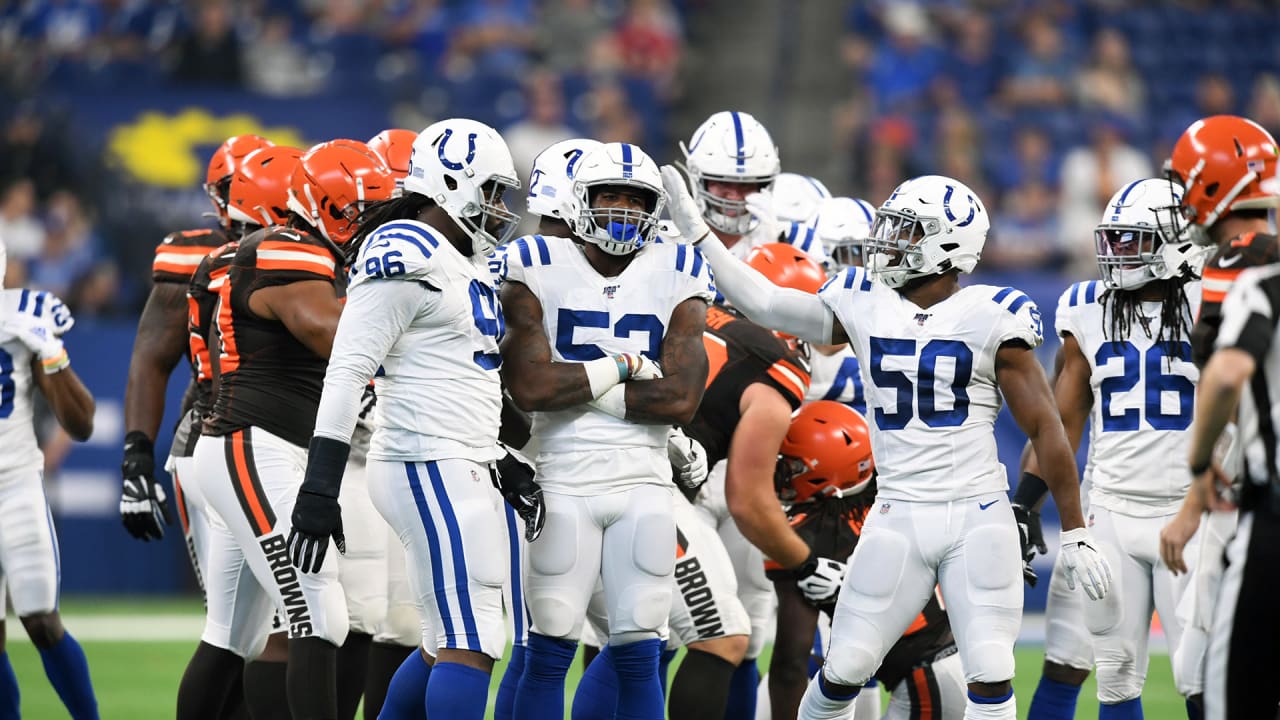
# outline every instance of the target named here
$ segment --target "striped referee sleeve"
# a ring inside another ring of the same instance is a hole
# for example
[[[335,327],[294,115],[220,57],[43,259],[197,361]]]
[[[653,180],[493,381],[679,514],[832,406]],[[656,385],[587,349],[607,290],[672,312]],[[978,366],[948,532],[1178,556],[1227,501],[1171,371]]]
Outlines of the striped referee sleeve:
[[[1272,347],[1280,311],[1280,264],[1248,269],[1237,278],[1222,304],[1222,322],[1215,345],[1219,348],[1236,348],[1249,353],[1260,366]]]

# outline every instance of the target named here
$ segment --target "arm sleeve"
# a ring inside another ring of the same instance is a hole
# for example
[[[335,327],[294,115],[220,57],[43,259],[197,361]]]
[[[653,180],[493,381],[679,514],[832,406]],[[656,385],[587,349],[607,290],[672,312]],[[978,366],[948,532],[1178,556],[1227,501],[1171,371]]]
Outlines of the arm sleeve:
[[[816,295],[788,288],[778,287],[750,266],[734,257],[716,237],[710,236],[698,246],[712,265],[715,275],[715,284],[728,300],[754,322],[818,344],[830,344],[835,319],[833,311]]]
[[[414,281],[387,280],[362,283],[351,289],[339,323],[325,378],[323,391],[317,414],[314,435],[350,442],[361,407],[360,401],[364,389],[395,342],[408,327],[422,305],[426,288]]]

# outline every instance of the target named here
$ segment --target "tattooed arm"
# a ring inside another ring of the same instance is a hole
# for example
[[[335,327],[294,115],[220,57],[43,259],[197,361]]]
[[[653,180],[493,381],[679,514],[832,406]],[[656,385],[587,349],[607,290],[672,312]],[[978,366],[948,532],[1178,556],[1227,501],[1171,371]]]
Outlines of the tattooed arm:
[[[664,376],[654,380],[630,382],[625,384],[626,419],[635,422],[659,424],[686,424],[691,421],[700,403],[706,383],[709,367],[703,340],[708,303],[698,298],[689,298],[680,303],[672,313],[670,325],[663,339],[660,365]]]
[[[501,299],[506,325],[506,333],[501,345],[503,380],[516,406],[525,412],[563,410],[593,400],[593,395],[584,363],[553,361],[550,344],[542,325],[543,314],[540,302],[524,283],[509,280],[502,285]]]

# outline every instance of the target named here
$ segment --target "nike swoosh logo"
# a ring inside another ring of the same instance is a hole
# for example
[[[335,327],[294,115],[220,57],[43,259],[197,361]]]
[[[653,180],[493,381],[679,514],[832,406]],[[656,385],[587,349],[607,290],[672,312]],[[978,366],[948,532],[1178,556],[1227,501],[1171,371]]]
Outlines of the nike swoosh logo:
[[[1233,266],[1242,259],[1243,255],[1237,255],[1227,258],[1220,258],[1218,262],[1219,267],[1222,268]]]
[[[984,504],[983,503],[979,503],[980,510],[985,510],[998,502],[998,500],[994,500]]]

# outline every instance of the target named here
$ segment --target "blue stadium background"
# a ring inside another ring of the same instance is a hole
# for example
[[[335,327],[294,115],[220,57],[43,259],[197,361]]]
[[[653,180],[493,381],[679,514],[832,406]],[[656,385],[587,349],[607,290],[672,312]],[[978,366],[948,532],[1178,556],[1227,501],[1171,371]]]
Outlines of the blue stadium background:
[[[301,147],[334,137],[367,138],[388,127],[419,128],[444,115],[473,116],[534,144],[577,134],[636,142],[666,162],[702,118],[735,102],[774,127],[787,170],[818,175],[833,191],[880,202],[900,179],[927,171],[954,174],[980,191],[995,221],[989,251],[974,281],[1018,287],[1041,305],[1049,337],[1057,297],[1070,283],[1095,276],[1089,227],[1099,204],[1126,172],[1155,173],[1173,140],[1196,117],[1221,111],[1249,115],[1276,133],[1280,126],[1280,13],[1268,2],[1133,2],[1102,0],[799,3],[642,0],[423,0],[195,2],[160,0],[8,2],[0,11],[0,231],[9,246],[9,281],[56,290],[74,307],[78,325],[67,341],[75,366],[99,400],[94,438],[69,450],[45,420],[40,428],[51,458],[46,480],[60,531],[65,592],[173,593],[195,591],[180,542],[139,545],[125,534],[116,515],[124,385],[137,314],[146,295],[151,251],[165,232],[203,225],[207,202],[199,187],[209,153],[227,135],[250,131]],[[1003,459],[1013,473],[1024,439],[1006,415],[997,426]],[[773,53],[781,70],[766,78],[734,73],[745,53]],[[725,36],[724,27],[743,27],[743,13],[767,45],[744,49]],[[818,29],[827,40],[808,61],[791,58]],[[170,408],[177,406],[185,379],[179,370],[169,386]],[[167,448],[172,409],[156,447]],[[1048,342],[1040,357],[1049,366],[1056,344]],[[1043,606],[1043,583],[1028,606]],[[126,553],[149,562],[120,563]]]

